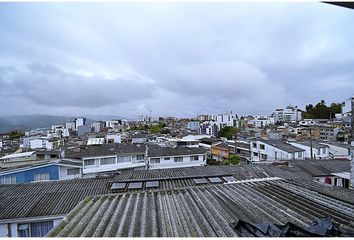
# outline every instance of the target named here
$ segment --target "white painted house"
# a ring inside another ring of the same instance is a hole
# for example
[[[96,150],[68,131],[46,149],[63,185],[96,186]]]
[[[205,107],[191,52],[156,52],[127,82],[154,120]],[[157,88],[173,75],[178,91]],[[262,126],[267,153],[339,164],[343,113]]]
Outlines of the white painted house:
[[[328,146],[321,144],[318,143],[314,141],[312,143],[312,159],[328,159],[329,157],[329,150]],[[305,150],[305,158],[310,159],[311,159],[311,144],[309,141],[306,141],[302,142],[289,142],[289,144],[302,149]]]
[[[206,149],[197,148],[175,147],[177,148],[154,146],[156,145],[148,145],[148,168],[151,169],[177,168],[181,167],[185,167],[202,166],[206,165],[206,161],[207,151]]]
[[[289,144],[281,140],[269,140],[257,139],[259,140],[254,140],[250,142],[251,162],[269,162],[276,161],[280,160],[305,159],[305,150],[302,149]]]
[[[339,142],[330,141],[328,142],[324,141],[320,143],[329,147],[329,154],[330,158],[339,159],[345,159],[349,160],[351,159],[350,152],[350,144],[341,143]]]
[[[145,168],[145,152],[146,150],[144,145],[140,144],[120,143],[122,144],[110,143],[112,144],[94,145],[90,145],[85,148],[75,152],[67,153],[66,157],[70,158],[79,159],[83,159],[83,174],[87,175],[105,172],[114,171],[121,169]]]

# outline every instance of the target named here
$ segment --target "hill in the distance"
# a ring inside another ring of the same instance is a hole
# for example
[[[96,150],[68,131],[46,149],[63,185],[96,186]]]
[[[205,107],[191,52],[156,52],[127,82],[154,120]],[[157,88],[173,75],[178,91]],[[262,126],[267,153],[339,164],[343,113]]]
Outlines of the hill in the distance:
[[[75,119],[75,117],[61,116],[55,116],[47,115],[35,114],[33,115],[20,115],[4,117],[0,117],[0,133],[6,133],[12,130],[22,130],[27,131],[32,129],[41,128],[49,128],[55,124],[64,124],[67,122],[73,122]],[[105,116],[107,115],[101,116],[90,115],[86,116],[87,120],[88,125],[92,122],[99,120],[103,120],[103,121],[115,119],[123,119],[123,117],[117,116]]]

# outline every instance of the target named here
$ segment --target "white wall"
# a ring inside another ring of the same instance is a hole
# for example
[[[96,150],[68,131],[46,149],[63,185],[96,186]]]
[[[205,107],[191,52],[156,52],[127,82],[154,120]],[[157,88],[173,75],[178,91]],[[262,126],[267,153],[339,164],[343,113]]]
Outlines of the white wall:
[[[294,153],[289,153],[272,146],[267,144],[260,141],[252,141],[254,142],[250,142],[251,160],[256,162],[259,161],[269,161],[282,160],[301,159],[305,159],[305,152],[302,152],[302,157],[301,155],[300,157],[298,152]],[[262,158],[260,154],[263,154],[267,156],[267,160],[262,160]],[[263,144],[265,147],[265,149],[260,149],[260,144]],[[257,143],[257,147],[253,147],[253,143]],[[258,153],[258,156],[255,156],[254,153]],[[295,155],[295,156],[292,155],[296,154]]]
[[[88,158],[84,158],[84,160],[92,159],[95,159],[95,165],[89,166],[84,166],[83,164],[83,174],[89,174],[115,170],[119,169],[132,168],[138,167],[145,166],[145,161],[143,160],[137,161],[135,155],[128,155],[126,156],[130,158],[130,161],[126,162],[122,162],[118,163],[117,160],[117,156],[115,155],[111,155],[113,156],[105,156]],[[111,158],[114,157],[115,159],[115,163],[102,165],[100,164],[100,160],[106,158]],[[143,155],[143,153],[141,154],[137,154],[139,155]],[[84,165],[84,161],[83,160],[83,163]]]
[[[313,148],[313,155],[315,159],[325,159],[329,158],[329,154],[328,147],[326,148],[322,148],[319,149]],[[311,148],[308,146],[303,145],[298,143],[292,142],[290,142],[288,143],[294,146],[305,150],[305,158],[311,158]],[[326,151],[323,154],[323,149]]]
[[[173,168],[183,167],[198,166],[202,166],[206,165],[206,155],[188,155],[184,156],[173,156],[157,157],[155,158],[160,158],[160,163],[151,163],[150,158],[149,159],[149,165],[150,169],[154,169]],[[183,157],[183,162],[174,162],[174,157]],[[191,161],[190,157],[192,156],[198,156],[198,161]],[[165,160],[165,158],[169,158],[169,160]]]
[[[72,169],[74,167],[60,166],[59,167],[59,179],[62,180],[72,179],[76,178],[80,178],[81,176],[81,171],[82,171],[80,168],[79,173],[80,174],[72,175],[68,175],[67,172],[68,169]]]

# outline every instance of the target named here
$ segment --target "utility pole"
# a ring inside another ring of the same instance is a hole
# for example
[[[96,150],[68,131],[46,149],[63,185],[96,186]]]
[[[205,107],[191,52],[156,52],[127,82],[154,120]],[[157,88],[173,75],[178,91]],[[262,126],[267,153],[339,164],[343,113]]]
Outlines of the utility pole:
[[[310,134],[310,149],[311,159],[313,159],[313,152],[312,137],[312,128],[311,127],[309,128]]]

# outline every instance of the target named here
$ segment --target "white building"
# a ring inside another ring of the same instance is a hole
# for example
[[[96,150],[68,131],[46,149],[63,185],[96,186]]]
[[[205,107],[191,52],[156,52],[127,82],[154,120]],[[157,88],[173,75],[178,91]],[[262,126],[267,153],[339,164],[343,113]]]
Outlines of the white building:
[[[24,139],[23,137],[23,142],[22,146],[23,148],[36,149],[42,149],[44,148],[49,150],[53,149],[53,143],[46,137],[25,137]]]
[[[148,146],[148,168],[151,169],[177,168],[181,167],[185,167],[202,166],[206,165],[207,151],[206,149],[194,148],[177,147],[177,148],[164,147],[154,146]]]
[[[219,125],[213,121],[205,121],[200,124],[199,133],[199,134],[206,135],[216,136],[218,132],[219,128]]]
[[[296,159],[298,160],[305,159],[305,150],[291,145],[281,140],[268,140],[258,139],[260,140],[250,141],[251,162],[269,162],[281,160],[289,160]]]
[[[313,141],[312,144],[312,159],[328,159],[329,157],[329,150],[328,146],[321,144],[318,143]],[[289,142],[289,144],[302,149],[305,150],[305,158],[310,159],[311,159],[311,143],[308,141],[304,141],[306,142]]]
[[[329,147],[329,155],[331,158],[338,159],[345,159],[349,160],[351,159],[350,152],[350,144],[348,144],[337,142],[326,142],[324,141],[320,143]]]
[[[223,127],[227,126],[234,127],[239,127],[239,120],[236,114],[228,113],[224,114],[219,114],[217,115],[215,121],[216,119],[216,124],[220,125],[219,126],[219,130]]]
[[[83,126],[86,125],[86,118],[80,117],[79,118],[75,118],[75,130],[79,130],[78,129],[79,126]]]
[[[70,122],[65,124],[65,128],[69,130],[75,130],[75,123],[74,122]]]
[[[300,121],[302,117],[302,113],[300,109],[297,108],[297,106],[288,106],[285,108],[281,108],[277,109],[273,112],[272,117],[274,117],[274,121],[277,122],[285,122],[289,123],[296,122]]]
[[[200,126],[199,122],[197,121],[190,121],[192,122],[188,122],[186,128],[192,131],[198,131]]]
[[[248,119],[248,124],[250,124],[254,126],[256,128],[264,128],[266,126],[271,125],[275,123],[274,118],[267,115],[257,115],[252,117],[254,118],[249,120]]]
[[[88,146],[80,152],[71,154],[69,157],[74,158],[79,158],[83,160],[83,175],[90,175],[103,172],[114,171],[121,169],[145,168],[145,146],[141,144],[134,144],[122,143],[120,144],[106,144],[98,146],[94,145]]]
[[[111,133],[113,134],[107,134],[106,137],[106,143],[121,143],[121,134],[115,133]]]

